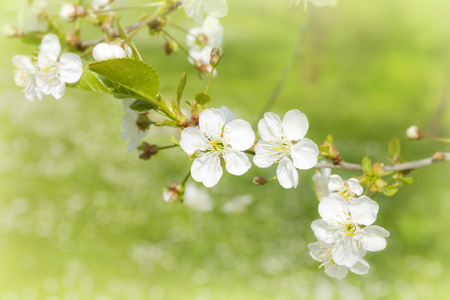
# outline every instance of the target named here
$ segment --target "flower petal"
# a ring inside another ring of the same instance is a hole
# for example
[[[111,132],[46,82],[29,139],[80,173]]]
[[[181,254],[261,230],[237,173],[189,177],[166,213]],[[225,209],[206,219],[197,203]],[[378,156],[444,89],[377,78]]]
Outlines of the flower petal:
[[[311,227],[316,237],[320,242],[329,243],[333,243],[340,237],[334,233],[341,229],[340,228],[329,222],[325,220],[321,219],[312,222]]]
[[[272,145],[266,143],[262,143],[260,142],[264,140],[260,140],[257,144],[255,148],[255,155],[253,159],[254,164],[259,167],[261,168],[265,168],[269,167],[274,163],[277,161],[277,157],[279,153],[279,151],[274,151]]]
[[[219,108],[223,113],[225,118],[225,124],[226,124],[238,118],[236,117],[235,113],[232,110],[225,106],[223,106]]]
[[[234,150],[243,151],[249,149],[254,144],[255,138],[255,134],[252,129],[249,123],[241,119],[237,119],[225,125],[223,136],[223,141],[227,144],[231,146]]]
[[[244,153],[231,150],[226,150],[228,151],[225,151],[223,156],[225,160],[226,166],[227,171],[231,174],[239,176],[245,173],[250,169],[251,165],[251,164],[248,158]]]
[[[298,184],[298,172],[289,158],[285,158],[280,161],[279,160],[279,164],[277,168],[277,177],[279,182],[281,186],[287,189],[294,188],[296,188]]]
[[[291,154],[295,167],[299,169],[309,169],[313,167],[317,164],[319,152],[317,145],[312,141],[310,139],[304,138],[292,147],[292,151]]]
[[[216,17],[223,17],[227,14],[228,10],[228,6],[226,1],[224,0],[210,0],[206,1],[203,1],[203,10],[208,14],[211,16]]]
[[[370,226],[363,228],[361,231],[362,237],[361,241],[363,246],[365,250],[374,252],[383,250],[386,246],[386,237],[389,237],[389,232],[383,228],[378,226]]]
[[[51,92],[52,96],[56,99],[61,99],[65,92],[65,84],[64,82],[56,78],[52,80],[51,85]]]
[[[320,215],[324,220],[329,221],[334,223],[341,222],[347,219],[349,213],[348,204],[344,198],[338,194],[331,194],[327,197],[323,198],[319,204],[318,211]]]
[[[346,236],[337,241],[332,250],[332,257],[336,264],[343,265],[350,267],[354,266],[357,261],[362,257],[360,249],[358,249],[354,242],[354,239]]]
[[[82,62],[79,56],[75,54],[71,53],[65,53],[61,55],[59,69],[60,77],[63,82],[69,83],[73,83],[77,82],[80,78],[83,72]]]
[[[359,182],[356,178],[351,178],[347,181],[348,183],[348,185],[351,192],[359,196],[360,195],[363,193],[363,189]]]
[[[223,170],[220,164],[220,158],[218,155],[210,153],[212,154],[206,154],[195,159],[191,167],[191,172],[192,178],[198,182],[202,182],[206,187],[211,187],[217,184],[223,174]]]
[[[349,204],[349,210],[353,220],[354,221],[362,225],[370,225],[374,223],[376,219],[379,208],[378,203],[372,200],[366,196],[362,196],[351,200]]]
[[[335,263],[329,263],[325,265],[325,270],[327,275],[333,278],[340,280],[344,279],[348,274],[348,271],[346,267]]]
[[[54,61],[57,61],[57,59],[61,51],[61,46],[59,40],[59,39],[55,34],[49,33],[44,36],[39,47],[39,57],[44,56],[48,57],[49,58]]]
[[[283,130],[288,140],[293,141],[297,141],[303,138],[306,134],[309,128],[309,124],[307,118],[305,114],[296,109],[294,109],[287,112],[284,117],[282,123]]]
[[[361,275],[366,274],[367,274],[370,268],[369,263],[368,265],[367,261],[362,258],[360,258],[358,262],[352,267],[350,267],[350,269],[353,273]]]
[[[201,131],[206,137],[211,138],[219,138],[222,133],[222,128],[225,123],[224,121],[225,119],[224,115],[222,111],[218,109],[206,109],[202,111],[199,117],[199,127]]]
[[[344,182],[342,178],[338,175],[334,174],[330,176],[330,179],[328,185],[328,189],[330,193],[333,192],[337,192],[342,190],[344,186]]]
[[[264,115],[264,118],[259,121],[258,126],[259,133],[261,138],[266,141],[270,142],[271,141],[278,141],[282,139],[283,139],[283,134],[281,125],[281,121],[278,115],[275,114],[270,112],[266,112]]]
[[[189,127],[184,129],[181,133],[180,146],[187,154],[191,155],[197,150],[201,150],[203,151],[207,149],[207,141],[205,137],[201,131],[199,129],[191,127]]]

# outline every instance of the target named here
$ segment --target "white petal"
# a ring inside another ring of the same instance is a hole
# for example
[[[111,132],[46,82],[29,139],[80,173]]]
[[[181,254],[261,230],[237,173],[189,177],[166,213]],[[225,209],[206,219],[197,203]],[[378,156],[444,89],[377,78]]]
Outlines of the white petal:
[[[326,274],[331,277],[340,280],[344,279],[348,274],[347,268],[345,266],[339,265],[335,263],[329,263],[325,265]]]
[[[296,168],[306,170],[304,169],[309,169],[313,167],[317,164],[319,152],[317,145],[312,141],[310,139],[304,138],[292,147],[292,151],[291,154],[294,164]]]
[[[229,150],[225,152],[223,158],[224,156],[227,171],[231,174],[239,176],[245,173],[250,169],[251,165],[251,164],[248,158],[244,153],[235,151],[233,150]]]
[[[332,222],[341,222],[347,219],[349,213],[348,204],[346,200],[341,196],[337,194],[331,194],[327,197],[323,198],[319,204],[318,210],[320,215],[324,220]]]
[[[226,124],[238,118],[236,117],[235,113],[232,110],[225,106],[223,106],[219,108],[223,113],[225,118],[225,124]]]
[[[277,141],[282,140],[284,136],[283,136],[280,118],[276,114],[269,112],[264,113],[264,118],[259,121],[258,126],[259,133],[262,139],[266,141]]]
[[[215,154],[209,153],[211,154],[206,154],[195,159],[191,167],[191,172],[192,178],[198,182],[202,182],[206,187],[211,187],[217,184],[221,177],[223,173],[223,169],[220,165],[220,158]]]
[[[366,196],[362,196],[351,200],[349,204],[349,210],[354,221],[362,225],[370,225],[375,222],[379,208],[379,205],[368,197]]]
[[[277,177],[279,182],[281,186],[287,189],[294,188],[296,188],[298,184],[298,172],[289,158],[285,158],[280,161],[279,160],[279,164],[277,168]]]
[[[211,16],[216,17],[223,17],[227,14],[228,10],[228,6],[226,0],[208,0],[203,2],[203,8],[205,12]]]
[[[350,178],[348,181],[348,185],[351,192],[359,196],[360,195],[363,193],[363,189],[359,182],[356,178]]]
[[[225,118],[222,111],[218,109],[206,109],[202,111],[199,117],[199,127],[201,131],[206,137],[211,138],[219,138],[222,133],[222,129],[225,123]]]
[[[184,129],[181,133],[180,146],[186,153],[192,155],[196,150],[205,151],[208,147],[207,140],[203,134],[199,129],[191,127],[189,127]]]
[[[62,81],[58,79],[54,79],[53,81],[52,79],[52,87],[51,92],[52,96],[58,99],[62,98],[65,92],[65,83]]]
[[[237,119],[225,125],[223,135],[223,139],[225,143],[229,145],[235,150],[239,151],[243,151],[248,149],[253,146],[255,139],[255,134],[252,129],[249,123],[241,119]]]
[[[114,58],[114,55],[112,51],[111,45],[104,43],[100,43],[94,47],[93,54],[94,59],[97,61],[101,61]]]
[[[362,258],[352,267],[350,267],[350,269],[353,273],[363,275],[363,274],[367,274],[370,268],[369,263],[368,265],[367,261]]]
[[[306,134],[309,128],[309,124],[307,118],[305,114],[296,109],[294,109],[287,112],[284,117],[282,123],[283,130],[288,140],[293,141],[297,141],[303,138]]]
[[[334,225],[334,224],[322,219],[318,219],[320,220],[316,220],[311,223],[311,228],[319,242],[330,243],[334,243],[339,237],[340,236],[335,233],[341,228]]]
[[[385,237],[389,237],[389,232],[383,228],[378,226],[369,226],[362,229],[361,232],[362,237],[361,241],[363,246],[365,250],[374,252],[383,250],[386,246],[386,241]]]
[[[45,56],[49,58],[54,61],[56,61],[61,51],[61,46],[59,40],[59,38],[54,34],[50,33],[45,35],[42,39],[41,44],[39,47],[39,56]]]
[[[332,257],[336,264],[343,265],[350,267],[354,266],[357,261],[361,258],[360,253],[356,247],[352,238],[345,237],[337,241],[336,245],[332,248]]]
[[[127,54],[123,48],[119,46],[113,45],[111,45],[111,50],[112,52],[114,57],[112,58],[126,58],[127,56]]]
[[[253,161],[255,165],[261,168],[265,168],[269,167],[274,163],[277,161],[277,157],[279,153],[279,151],[274,151],[272,145],[265,143],[260,143],[264,140],[260,140],[260,142],[256,145],[255,150],[255,157],[254,155]]]
[[[65,53],[61,55],[59,69],[60,77],[63,82],[69,83],[73,83],[77,82],[80,78],[83,72],[82,62],[79,56],[75,54],[71,53]]]
[[[341,191],[344,187],[344,182],[342,178],[338,175],[334,174],[330,176],[330,180],[328,184],[328,189],[330,193],[333,192],[337,192]]]

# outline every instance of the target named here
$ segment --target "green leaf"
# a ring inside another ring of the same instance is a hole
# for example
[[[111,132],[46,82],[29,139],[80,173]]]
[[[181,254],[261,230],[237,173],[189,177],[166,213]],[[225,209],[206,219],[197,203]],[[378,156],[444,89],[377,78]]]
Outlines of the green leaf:
[[[118,98],[135,98],[143,100],[146,99],[120,86],[105,78],[99,77],[94,73],[84,68],[82,76],[78,82],[74,84],[69,84],[66,86],[73,88],[93,92],[101,93],[110,94]]]
[[[398,188],[394,186],[387,186],[383,188],[383,194],[387,196],[392,196],[396,194],[398,190]]]
[[[157,108],[156,106],[152,104],[145,101],[139,100],[135,100],[130,106],[131,109],[140,112],[144,112],[152,110]]]
[[[156,105],[158,105],[157,95],[159,88],[159,77],[153,68],[145,63],[145,62],[134,59],[126,58],[121,58],[119,59],[112,59],[91,63],[88,68],[92,71],[102,76],[116,84],[138,95],[143,99]]]
[[[401,144],[399,139],[395,137],[389,141],[388,146],[390,156],[394,158],[394,157],[398,157],[400,153],[401,148]]]
[[[128,40],[127,44],[132,50],[133,51],[133,55],[132,57],[138,60],[142,61],[142,58],[133,42],[129,41]],[[124,29],[119,21],[117,21],[118,31],[119,29],[119,35],[120,39],[124,40],[128,38],[128,35]]]
[[[363,158],[362,163],[362,168],[363,172],[367,174],[368,175],[372,175],[373,173],[371,161],[367,156]]]
[[[172,143],[178,146],[179,146],[179,142],[175,137],[174,135],[171,135],[170,139]]]
[[[201,92],[200,92],[195,95],[195,100],[198,105],[205,106],[211,99],[209,95],[205,93]]]
[[[328,134],[327,137],[327,139],[326,139],[328,143],[333,144],[333,136],[330,134]]]
[[[183,94],[184,89],[186,84],[187,78],[186,72],[184,72],[181,77],[178,84],[176,92],[176,95],[178,106],[179,104]]]
[[[405,177],[401,179],[402,182],[406,184],[412,184],[413,182],[413,178],[411,177]]]

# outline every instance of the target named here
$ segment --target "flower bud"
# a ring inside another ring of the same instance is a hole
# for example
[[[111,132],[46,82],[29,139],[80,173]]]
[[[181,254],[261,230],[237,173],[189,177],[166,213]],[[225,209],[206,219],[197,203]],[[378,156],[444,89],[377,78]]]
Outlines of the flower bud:
[[[3,31],[2,29],[4,35],[9,38],[17,37],[21,37],[23,34],[19,29],[11,25],[7,25],[3,27]]]
[[[139,130],[144,131],[148,130],[152,122],[148,117],[146,112],[144,113],[139,113],[139,114],[136,121],[136,126],[137,126]]]
[[[122,48],[119,43],[117,46],[117,42],[114,42],[110,44],[102,43],[96,45],[93,51],[93,56],[96,61],[101,61],[110,59],[121,58],[131,57],[132,56],[132,52],[131,48],[127,45],[126,45]]]
[[[72,4],[65,4],[61,7],[60,14],[61,18],[68,22],[74,21],[77,18],[86,16],[86,11],[84,7],[83,6],[79,6]]]
[[[163,197],[164,201],[169,202],[167,203],[183,202],[184,198],[184,189],[185,191],[184,185],[180,184],[176,182],[172,182],[170,186],[163,189]]]
[[[406,131],[407,138],[411,140],[418,140],[423,138],[424,137],[424,133],[416,126],[410,126]]]
[[[438,152],[437,152],[432,155],[432,159],[435,161],[445,161],[446,157],[444,153],[440,151]]]
[[[212,67],[216,67],[219,63],[224,54],[224,52],[221,48],[215,47],[214,47],[211,52],[210,55],[210,63]]]
[[[263,185],[267,183],[267,179],[263,178],[265,177],[258,176],[253,179],[253,184],[258,185]]]
[[[145,160],[149,160],[152,156],[157,154],[159,150],[159,147],[156,145],[149,145],[148,143],[144,142],[142,142],[140,146],[137,148],[139,152],[139,158]]]
[[[169,55],[178,51],[178,43],[170,39],[169,39],[165,42],[164,42],[162,46],[166,54]]]

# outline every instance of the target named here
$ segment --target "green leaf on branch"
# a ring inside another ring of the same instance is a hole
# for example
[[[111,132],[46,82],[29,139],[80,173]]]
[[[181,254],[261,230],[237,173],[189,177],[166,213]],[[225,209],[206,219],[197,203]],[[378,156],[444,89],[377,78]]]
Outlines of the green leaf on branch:
[[[383,188],[383,191],[382,189],[384,195],[388,196],[392,196],[396,194],[398,190],[398,188],[394,186],[387,186]]]
[[[127,44],[132,50],[133,51],[133,55],[132,57],[138,60],[142,61],[142,58],[133,42],[129,41],[128,40]],[[128,38],[128,35],[119,21],[117,21],[118,31],[119,29],[119,35],[120,39],[124,40]]]
[[[211,99],[209,95],[205,93],[201,92],[200,92],[195,95],[195,100],[198,105],[205,106]]]
[[[404,183],[406,184],[410,184],[409,185],[413,183],[413,178],[411,177],[404,177],[400,180]]]
[[[178,107],[180,102],[180,101],[182,97],[184,89],[186,84],[187,78],[186,72],[184,72],[181,77],[177,87],[176,94],[177,101]]]
[[[333,144],[333,136],[330,134],[328,134],[326,139],[329,144]]]
[[[373,171],[371,161],[367,156],[363,158],[362,163],[362,169],[365,174],[369,175],[373,175]]]
[[[145,101],[139,100],[137,100],[131,104],[130,107],[132,110],[140,112],[144,112],[152,110],[158,108],[153,104],[149,103]]]
[[[144,100],[153,104],[158,105],[157,95],[159,88],[159,77],[153,68],[145,63],[145,62],[134,59],[126,58],[121,58],[119,59],[112,59],[91,63],[88,67],[90,70],[102,76],[116,84],[134,93]]]
[[[394,137],[389,141],[388,146],[389,153],[392,158],[394,163],[398,160],[400,156],[401,146],[400,140],[398,138]]]

